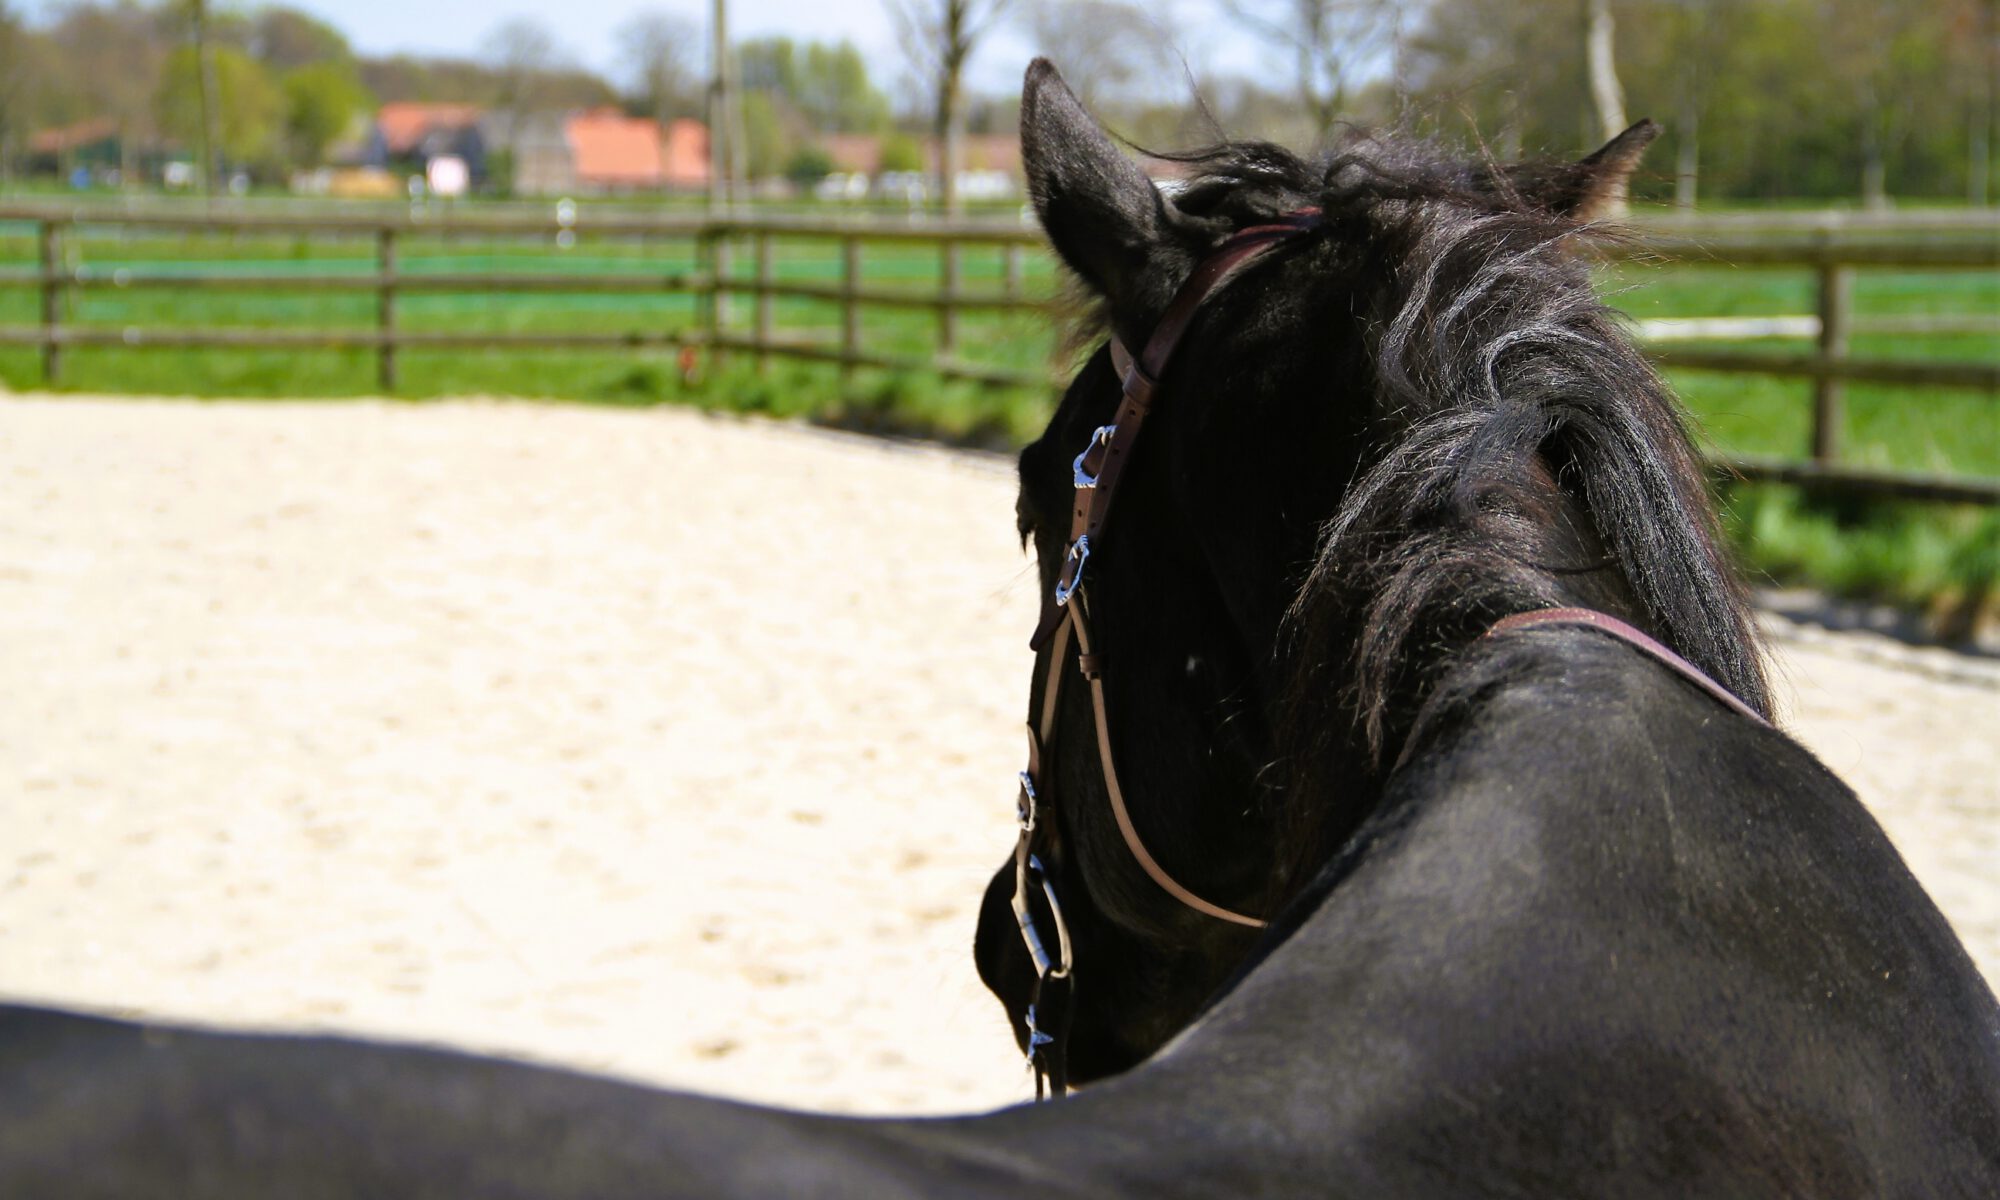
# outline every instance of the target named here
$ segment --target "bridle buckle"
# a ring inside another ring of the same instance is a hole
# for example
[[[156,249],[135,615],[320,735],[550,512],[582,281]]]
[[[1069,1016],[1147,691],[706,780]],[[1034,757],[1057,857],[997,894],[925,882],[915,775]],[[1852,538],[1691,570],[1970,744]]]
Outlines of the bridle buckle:
[[[1078,537],[1066,553],[1062,571],[1054,591],[1054,600],[1058,607],[1066,606],[1081,583],[1085,566],[1091,554],[1089,536],[1085,534]]]
[[[1102,462],[1094,473],[1086,468],[1085,463],[1092,451],[1101,445],[1108,447],[1118,427],[1114,424],[1097,427],[1084,448],[1073,460],[1073,486],[1078,489],[1092,489],[1097,486],[1103,471]]]

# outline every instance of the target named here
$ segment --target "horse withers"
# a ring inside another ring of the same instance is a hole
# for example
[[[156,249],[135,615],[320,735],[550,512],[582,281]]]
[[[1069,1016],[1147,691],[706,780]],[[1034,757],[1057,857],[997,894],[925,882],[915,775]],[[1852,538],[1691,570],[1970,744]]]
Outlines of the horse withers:
[[[1023,839],[988,891],[977,962],[1043,1069],[1090,1086],[1064,1101],[951,1120],[860,1121],[762,1109],[467,1056],[341,1040],[174,1031],[26,1008],[0,1011],[0,1196],[867,1196],[1167,1195],[1986,1196],[2000,1194],[2000,1009],[1950,929],[1849,790],[1769,723],[1757,649],[1674,401],[1591,291],[1574,243],[1649,136],[1644,126],[1575,165],[1462,164],[1411,142],[1358,140],[1315,162],[1255,144],[1190,156],[1193,179],[1165,200],[1040,61],[1029,69],[1021,116],[1026,167],[1042,222],[1121,350],[1094,354],[1021,464],[1020,519],[1051,599],[1039,644]]]

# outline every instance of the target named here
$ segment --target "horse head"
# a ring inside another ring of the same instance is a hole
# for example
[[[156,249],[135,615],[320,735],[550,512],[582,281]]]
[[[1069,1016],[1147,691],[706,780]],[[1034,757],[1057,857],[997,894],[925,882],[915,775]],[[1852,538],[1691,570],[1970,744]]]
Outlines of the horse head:
[[[1028,1016],[1040,978],[1009,909],[1019,892],[1045,938],[1059,897],[1076,966],[1063,1017],[1069,1077],[1084,1082],[1136,1065],[1185,1027],[1259,940],[1255,924],[1220,919],[1172,896],[1134,851],[1141,844],[1164,874],[1216,908],[1261,919],[1275,915],[1369,808],[1397,731],[1393,698],[1355,690],[1371,638],[1400,619],[1409,644],[1434,614],[1380,612],[1382,587],[1357,596],[1324,558],[1328,543],[1370,535],[1369,521],[1427,520],[1422,501],[1378,486],[1393,457],[1481,383],[1453,378],[1432,346],[1447,343],[1490,375],[1516,369],[1495,306],[1509,300],[1508,271],[1545,272],[1566,310],[1538,314],[1548,328],[1516,339],[1516,348],[1606,322],[1576,256],[1560,244],[1622,185],[1654,129],[1645,122],[1580,163],[1507,165],[1452,161],[1399,141],[1363,141],[1312,164],[1266,144],[1234,144],[1188,157],[1193,179],[1169,198],[1113,143],[1044,60],[1027,71],[1020,123],[1029,190],[1049,240],[1093,308],[1086,337],[1106,336],[1139,354],[1196,273],[1249,230],[1288,220],[1297,231],[1200,297],[1152,392],[1143,442],[1124,465],[1116,510],[1081,567],[1088,575],[1071,602],[1087,618],[1105,715],[1099,718],[1073,652],[1044,640],[1038,649],[1030,728],[1057,687],[1036,781],[1044,805],[1033,862],[1050,889],[1024,888],[1016,860],[998,871],[982,906],[975,959],[1033,1058],[1037,1033]],[[1103,437],[1130,388],[1105,346],[1082,365],[1042,435],[1019,455],[1018,522],[1038,558],[1043,596],[1071,581],[1081,452]],[[1571,495],[1571,452],[1547,417],[1501,474],[1524,481],[1518,503],[1459,482],[1450,500],[1504,520],[1544,504],[1531,523],[1572,532],[1566,543],[1523,549],[1609,567],[1566,574],[1565,594],[1649,620],[1649,603],[1634,601],[1621,531],[1590,529],[1589,498]],[[1511,600],[1495,594],[1449,608],[1460,625],[1504,615]],[[1106,780],[1110,758],[1129,802],[1129,832],[1120,832]],[[1337,595],[1340,613],[1301,625],[1301,603],[1310,595]],[[1420,668],[1400,661],[1383,693],[1419,685]],[[1349,509],[1362,490],[1376,501],[1364,521]]]

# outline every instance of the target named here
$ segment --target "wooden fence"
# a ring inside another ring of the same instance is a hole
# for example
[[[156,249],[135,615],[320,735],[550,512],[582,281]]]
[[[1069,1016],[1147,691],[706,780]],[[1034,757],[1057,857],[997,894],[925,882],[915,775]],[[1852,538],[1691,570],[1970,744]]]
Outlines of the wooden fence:
[[[1049,387],[1050,375],[971,362],[960,356],[960,314],[969,311],[1045,311],[1050,303],[1023,288],[1023,257],[1042,246],[1040,231],[1022,223],[858,223],[772,216],[678,217],[453,214],[443,219],[256,212],[119,211],[0,205],[0,223],[33,225],[38,266],[0,272],[0,284],[40,289],[40,323],[0,327],[0,343],[40,347],[44,380],[60,383],[64,349],[80,346],[353,349],[374,351],[381,388],[397,388],[399,350],[690,347],[753,356],[761,363],[782,356],[860,367],[919,370],[995,386]],[[1853,274],[1871,268],[1990,270],[2000,267],[2000,223],[1973,218],[1917,231],[1825,222],[1805,229],[1671,226],[1618,245],[1614,252],[1653,261],[1812,269],[1817,279],[1816,347],[1809,352],[1728,351],[1667,344],[1650,347],[1657,360],[1672,368],[1806,378],[1813,386],[1811,457],[1805,460],[1739,459],[1717,465],[1724,474],[1875,495],[2000,505],[2000,480],[1857,469],[1840,461],[1844,386],[1850,382],[1981,390],[2000,396],[2000,362],[1945,362],[1851,356]],[[311,291],[331,288],[375,295],[377,318],[373,329],[159,328],[80,325],[64,320],[70,293],[100,288]],[[64,242],[79,228],[373,239],[374,270],[362,273],[98,270],[68,263]],[[695,298],[697,316],[692,326],[639,331],[440,332],[406,330],[398,324],[397,298],[415,292],[528,292],[685,294]],[[410,238],[574,240],[577,236],[689,241],[696,247],[695,270],[674,272],[406,272],[398,269],[398,247]],[[862,344],[860,313],[880,306],[929,310],[935,317],[934,353],[923,357],[885,355]],[[864,283],[864,247],[884,243],[935,247],[939,268],[934,288],[890,288]],[[840,277],[832,284],[780,279],[773,248],[786,239],[829,241],[839,245]],[[830,302],[840,311],[837,339],[808,338],[776,328],[773,300],[788,297]],[[997,247],[1005,263],[998,286],[965,287],[961,268],[964,249]],[[1896,319],[1909,333],[1963,330],[1966,318]],[[748,323],[735,319],[736,297],[748,297]],[[749,274],[734,269],[738,251],[751,255]]]

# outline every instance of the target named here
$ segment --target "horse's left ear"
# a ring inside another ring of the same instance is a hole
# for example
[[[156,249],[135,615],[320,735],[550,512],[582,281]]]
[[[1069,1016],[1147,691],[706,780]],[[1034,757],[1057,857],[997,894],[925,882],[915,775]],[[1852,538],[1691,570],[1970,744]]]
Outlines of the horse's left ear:
[[[1662,131],[1651,119],[1643,119],[1615,137],[1598,150],[1573,165],[1554,182],[1553,193],[1541,197],[1551,209],[1584,221],[1621,213],[1629,179],[1647,147]]]
[[[1046,59],[1037,58],[1029,65],[1024,83],[1020,120],[1024,171],[1037,214],[1057,253],[1083,280],[1116,305],[1131,304],[1167,219],[1163,199],[1138,164],[1119,150]]]

